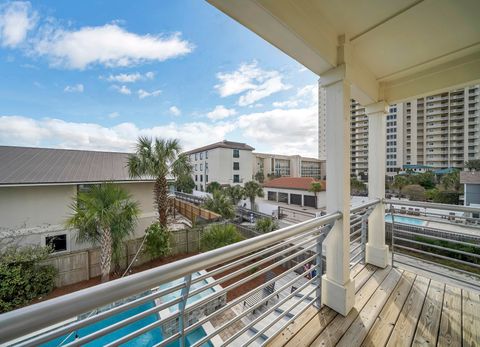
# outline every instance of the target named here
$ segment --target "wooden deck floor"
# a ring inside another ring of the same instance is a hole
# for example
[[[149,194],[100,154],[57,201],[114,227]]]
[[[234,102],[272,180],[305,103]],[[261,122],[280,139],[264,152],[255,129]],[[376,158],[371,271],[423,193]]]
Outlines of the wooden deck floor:
[[[356,295],[355,306],[347,316],[342,316],[325,306],[319,311],[312,307],[308,309],[286,329],[272,341],[271,346],[346,346],[350,347],[361,346],[480,346],[480,292],[463,290],[410,272],[395,268],[380,269],[370,265],[358,265],[351,271],[355,279]]]

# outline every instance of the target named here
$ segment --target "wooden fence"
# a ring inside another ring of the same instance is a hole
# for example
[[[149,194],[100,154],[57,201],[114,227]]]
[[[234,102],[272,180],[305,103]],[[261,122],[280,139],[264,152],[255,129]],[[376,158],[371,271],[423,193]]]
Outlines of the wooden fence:
[[[194,222],[201,218],[202,219],[210,222],[215,221],[221,219],[221,215],[195,205],[189,202],[188,202],[174,198],[174,206],[176,211],[184,216],[191,221]]]

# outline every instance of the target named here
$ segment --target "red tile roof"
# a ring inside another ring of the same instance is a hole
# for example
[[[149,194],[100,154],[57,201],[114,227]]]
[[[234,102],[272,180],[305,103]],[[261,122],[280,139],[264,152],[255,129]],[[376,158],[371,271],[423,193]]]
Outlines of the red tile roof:
[[[273,188],[295,189],[304,190],[310,190],[312,182],[320,182],[324,191],[326,187],[326,182],[324,181],[317,180],[311,177],[281,177],[279,178],[273,179],[263,184],[264,187]]]

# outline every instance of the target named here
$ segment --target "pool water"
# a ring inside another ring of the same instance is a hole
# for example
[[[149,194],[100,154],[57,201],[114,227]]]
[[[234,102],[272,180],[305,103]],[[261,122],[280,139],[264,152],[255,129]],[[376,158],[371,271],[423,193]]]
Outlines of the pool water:
[[[147,303],[123,312],[82,328],[78,330],[66,339],[67,335],[55,339],[40,346],[50,347],[54,347],[72,342],[77,336],[82,337],[104,328],[118,322],[140,313],[155,306],[154,302],[147,302]],[[158,320],[158,315],[155,313],[150,315],[99,338],[83,346],[103,346],[119,338],[129,334]],[[121,346],[144,346],[148,347],[157,344],[163,340],[161,329],[157,327],[129,341]],[[201,326],[186,336],[186,346],[189,346],[207,335]],[[181,346],[178,340],[166,345],[172,347]],[[213,346],[210,342],[203,344],[203,346]]]
[[[425,226],[427,222],[423,220],[415,218],[400,216],[395,215],[394,218],[394,222],[397,223],[407,224],[419,226]],[[387,214],[385,217],[385,221],[391,223],[392,223],[392,218],[391,214]]]
[[[190,304],[199,300],[206,296],[211,294],[215,292],[214,288],[211,287],[195,295],[188,298],[187,300],[187,304]],[[167,302],[175,299],[181,297],[181,290],[178,290],[161,297],[161,302]],[[181,278],[165,284],[160,286],[158,290],[163,290],[182,283],[184,280]],[[209,283],[206,278],[203,280],[198,282],[191,285],[190,291],[203,287]],[[169,307],[170,312],[174,312],[178,310],[178,303],[177,305],[173,305]],[[197,272],[192,275],[192,279],[199,277],[202,273]]]

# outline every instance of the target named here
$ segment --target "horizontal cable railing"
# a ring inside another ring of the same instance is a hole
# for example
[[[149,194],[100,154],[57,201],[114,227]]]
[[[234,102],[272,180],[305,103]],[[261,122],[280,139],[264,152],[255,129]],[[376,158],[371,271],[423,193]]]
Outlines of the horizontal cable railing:
[[[158,267],[0,315],[0,344],[15,340],[17,346],[40,346],[46,343],[54,345],[79,346],[94,341],[107,346],[116,346],[138,338],[150,337],[156,346],[163,346],[176,340],[183,344],[187,341],[196,347],[220,337],[224,344],[229,343],[246,345],[256,342],[267,343],[310,306],[321,307],[321,278],[324,268],[322,244],[332,225],[342,215],[337,212],[309,220],[208,252],[197,255]],[[365,214],[377,201],[353,209],[352,224],[365,219]]]
[[[460,282],[480,288],[480,232],[477,225],[478,219],[469,216],[480,213],[480,209],[465,206],[411,202],[392,200],[388,201],[387,210],[386,231],[392,253],[392,266],[399,264],[416,268]],[[420,207],[424,209],[436,209],[436,215],[449,215],[453,210],[459,214],[454,218],[459,218],[465,213],[463,221],[470,221],[461,225],[450,225],[449,221],[439,221],[428,214],[416,215],[407,215],[401,206]]]
[[[379,202],[380,200],[376,199],[351,209],[350,222],[350,268],[351,268],[360,263],[365,261],[365,251],[367,240],[367,236],[368,218],[372,211]]]

